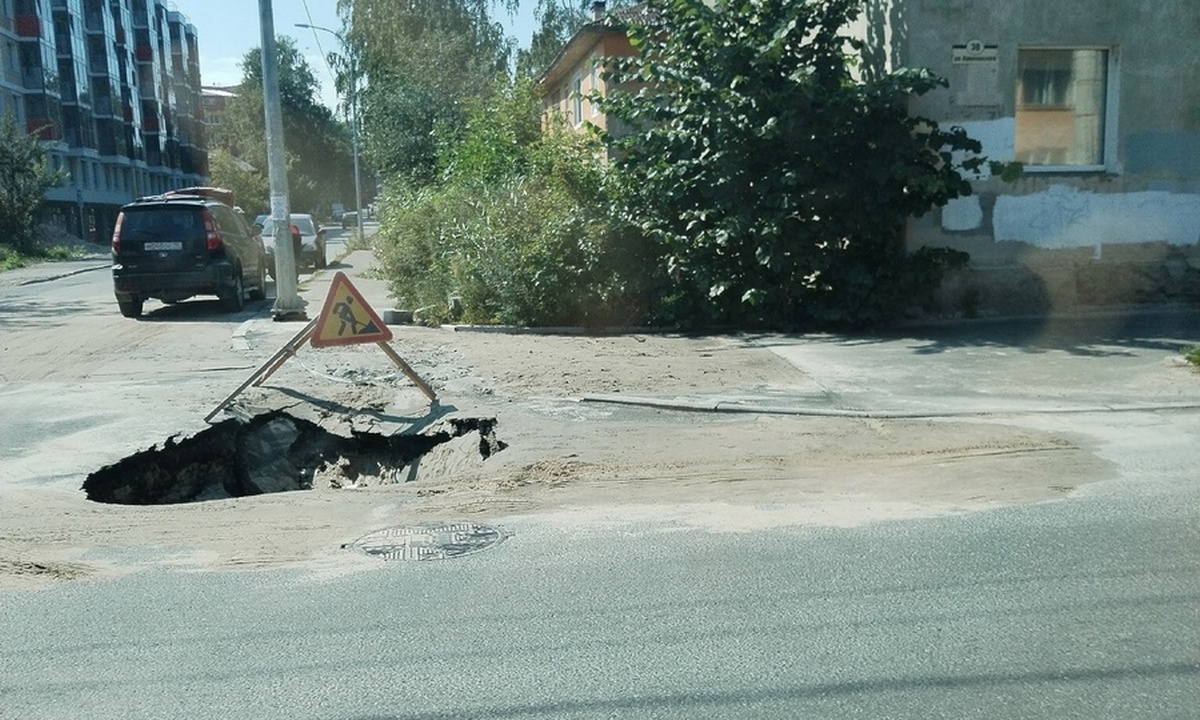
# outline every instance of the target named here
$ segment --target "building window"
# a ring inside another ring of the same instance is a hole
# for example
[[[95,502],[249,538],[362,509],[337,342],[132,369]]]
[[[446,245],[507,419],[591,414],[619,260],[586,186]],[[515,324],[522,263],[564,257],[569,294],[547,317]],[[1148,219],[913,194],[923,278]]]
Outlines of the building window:
[[[1058,168],[1102,168],[1106,163],[1106,136],[1109,132],[1107,113],[1109,98],[1109,51],[1102,49],[1020,49],[1018,53],[1016,100],[1016,159],[1030,167],[1046,166]]]
[[[572,82],[572,89],[571,93],[572,105],[572,113],[574,124],[577,126],[581,124],[583,120],[583,100],[582,75],[576,75]]]
[[[593,93],[598,94],[599,88],[599,65],[601,61],[598,57],[593,56],[591,60],[590,77],[590,85],[589,90]],[[591,113],[594,117],[599,114],[599,105],[594,101],[590,101]]]

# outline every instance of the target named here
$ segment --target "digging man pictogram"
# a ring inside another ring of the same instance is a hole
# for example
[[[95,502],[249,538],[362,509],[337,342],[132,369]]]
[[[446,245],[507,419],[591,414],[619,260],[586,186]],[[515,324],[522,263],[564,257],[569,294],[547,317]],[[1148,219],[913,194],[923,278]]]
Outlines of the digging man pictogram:
[[[333,307],[333,311],[341,321],[337,334],[339,337],[343,336],[348,324],[353,334],[359,334],[359,322],[352,309],[353,297],[347,295],[344,300],[338,303]]]

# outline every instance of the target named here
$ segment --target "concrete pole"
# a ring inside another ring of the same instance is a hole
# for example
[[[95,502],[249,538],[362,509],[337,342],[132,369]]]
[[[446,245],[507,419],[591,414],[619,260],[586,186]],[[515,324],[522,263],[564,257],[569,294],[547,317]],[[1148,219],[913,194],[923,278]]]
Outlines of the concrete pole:
[[[264,111],[265,117],[270,194],[270,210],[274,229],[276,273],[276,300],[272,310],[274,319],[280,321],[307,320],[304,300],[299,297],[297,289],[297,261],[290,231],[290,214],[281,103],[280,99],[278,63],[271,0],[259,0]]]
[[[356,62],[352,56],[351,76],[351,115],[354,177],[357,212],[356,216],[358,231],[358,239],[360,243],[365,241],[359,153],[359,129],[357,108],[358,104],[358,77],[356,67]]]

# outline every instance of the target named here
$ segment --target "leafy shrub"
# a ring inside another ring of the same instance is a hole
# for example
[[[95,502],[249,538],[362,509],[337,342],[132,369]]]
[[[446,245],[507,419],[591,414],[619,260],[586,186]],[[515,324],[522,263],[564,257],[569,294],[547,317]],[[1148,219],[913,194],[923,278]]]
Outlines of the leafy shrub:
[[[926,70],[906,69],[859,78],[854,71],[863,43],[843,33],[863,9],[860,0],[716,2],[701,0],[647,0],[649,11],[629,28],[638,56],[617,61],[605,76],[618,89],[592,98],[629,134],[606,138],[614,153],[626,218],[661,247],[663,276],[673,287],[662,308],[681,322],[759,325],[788,329],[811,325],[859,326],[884,324],[910,303],[903,295],[931,283],[946,258],[927,254],[907,259],[902,245],[906,220],[972,191],[961,173],[984,167],[980,144],[961,130],[908,114],[909,99],[947,84]]]
[[[654,264],[649,245],[612,215],[599,144],[592,137],[550,129],[543,132],[532,84],[513,87],[484,112],[473,112],[463,133],[442,139],[441,182],[421,189],[396,192],[384,198],[385,209],[376,247],[394,296],[432,320],[548,326],[634,324],[647,317],[646,281]]]

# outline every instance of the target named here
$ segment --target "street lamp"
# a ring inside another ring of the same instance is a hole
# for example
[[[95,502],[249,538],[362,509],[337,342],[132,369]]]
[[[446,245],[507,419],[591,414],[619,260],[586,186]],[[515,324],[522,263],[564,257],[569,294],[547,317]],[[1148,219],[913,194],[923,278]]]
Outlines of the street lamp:
[[[352,131],[352,145],[357,227],[360,240],[364,239],[364,233],[360,171],[357,108],[357,92],[358,82],[356,62],[343,35],[329,28],[308,24],[302,24],[296,23],[296,27],[327,32],[335,36],[342,45],[350,60],[350,85],[349,102]]]

